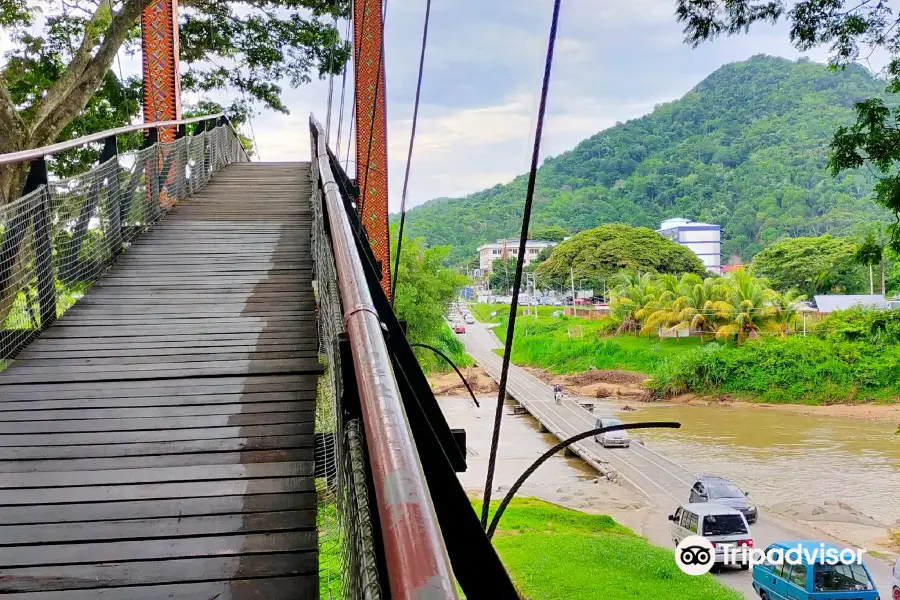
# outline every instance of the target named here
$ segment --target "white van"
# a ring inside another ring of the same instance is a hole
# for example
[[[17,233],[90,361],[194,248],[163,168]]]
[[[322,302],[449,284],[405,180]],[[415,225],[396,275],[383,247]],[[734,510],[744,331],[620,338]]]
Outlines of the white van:
[[[701,535],[712,543],[716,551],[716,563],[724,562],[725,548],[731,546],[754,546],[748,523],[742,512],[735,509],[712,503],[688,503],[679,507],[674,514],[668,517],[672,524],[672,536],[675,547],[684,539],[693,535]],[[746,571],[749,567],[749,563],[745,563],[740,566]]]

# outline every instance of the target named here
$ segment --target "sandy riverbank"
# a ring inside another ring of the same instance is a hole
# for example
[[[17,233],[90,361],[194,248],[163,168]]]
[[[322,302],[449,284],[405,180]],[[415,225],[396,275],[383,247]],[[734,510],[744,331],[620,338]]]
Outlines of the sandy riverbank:
[[[736,397],[731,395],[721,396],[686,394],[659,401],[652,399],[650,393],[644,386],[647,376],[640,373],[616,370],[594,370],[582,373],[566,375],[555,375],[541,369],[526,368],[526,370],[550,385],[561,384],[569,395],[611,399],[637,403],[654,401],[665,404],[682,404],[704,406],[721,406],[746,408],[750,410],[771,410],[807,416],[822,416],[857,419],[881,423],[900,424],[900,404],[835,404],[823,406],[799,404],[771,404],[755,402],[751,399]]]

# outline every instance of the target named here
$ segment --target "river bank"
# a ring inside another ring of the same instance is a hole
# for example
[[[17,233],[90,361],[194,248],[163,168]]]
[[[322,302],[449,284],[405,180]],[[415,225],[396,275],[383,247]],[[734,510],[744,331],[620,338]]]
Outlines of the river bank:
[[[683,424],[682,430],[645,432],[633,436],[664,456],[673,456],[694,472],[724,475],[751,492],[755,502],[766,511],[768,520],[776,518],[814,538],[822,534],[882,556],[894,557],[900,549],[894,536],[900,529],[900,506],[883,501],[892,489],[900,489],[900,446],[890,425],[876,424],[860,419],[839,419],[738,403],[716,406],[700,404],[639,403],[629,399],[606,399],[594,409],[599,414],[611,413],[625,421],[676,420]],[[578,459],[556,455],[532,476],[520,493],[579,510],[612,516],[615,520],[660,545],[669,546],[665,517],[634,489],[607,481]],[[452,427],[465,427],[469,442],[469,470],[459,475],[465,489],[482,494],[496,397],[481,396],[482,408],[475,408],[470,399],[455,395],[438,399]],[[516,478],[544,451],[557,441],[551,434],[541,433],[537,422],[528,415],[511,415],[511,407],[504,418],[494,498],[501,497]]]
[[[741,341],[701,339],[695,336],[682,338],[658,337],[654,335],[618,334],[610,322],[546,316],[524,317],[517,319],[512,359],[516,365],[543,369],[556,375],[577,375],[593,371],[608,372],[628,371],[645,374],[644,387],[651,389],[655,398],[676,397],[686,393],[727,397],[733,400],[750,400],[778,404],[830,405],[837,404],[900,404],[900,343],[887,338],[863,339],[823,330],[820,335],[762,336]],[[486,323],[502,341],[506,334],[506,315],[498,312],[494,317],[499,323]]]

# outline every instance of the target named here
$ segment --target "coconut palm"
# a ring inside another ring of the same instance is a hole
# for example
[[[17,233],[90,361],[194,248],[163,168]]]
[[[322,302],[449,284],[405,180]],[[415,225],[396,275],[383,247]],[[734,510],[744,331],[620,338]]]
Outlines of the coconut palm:
[[[641,333],[651,333],[660,329],[672,331],[682,329],[689,329],[693,314],[687,319],[686,328],[684,310],[693,304],[695,292],[694,287],[703,284],[703,280],[696,274],[689,273],[682,275],[680,280],[674,275],[669,274],[658,277],[660,294],[657,299],[647,305],[638,315],[645,323]]]
[[[654,275],[650,273],[641,274],[625,272],[619,275],[616,280],[617,285],[613,290],[610,303],[612,315],[620,324],[618,330],[622,332],[640,331],[643,318],[648,314],[644,309],[659,300],[660,290],[656,283]]]
[[[683,278],[682,295],[673,303],[678,315],[678,323],[673,327],[677,329],[700,333],[701,337],[706,333],[714,333],[716,329],[714,304],[717,300],[720,286],[719,279],[711,277],[704,279],[692,274],[688,274]]]
[[[798,290],[794,289],[783,293],[775,292],[772,296],[771,303],[775,310],[774,318],[780,327],[783,337],[794,332],[801,318],[800,310],[802,303],[807,297]]]
[[[775,292],[768,287],[766,280],[753,277],[742,269],[737,269],[720,280],[718,292],[722,298],[711,305],[719,326],[716,331],[716,339],[729,339],[736,338],[738,342],[751,338],[756,338],[762,333],[780,331],[780,327],[774,318],[778,312],[772,301]]]

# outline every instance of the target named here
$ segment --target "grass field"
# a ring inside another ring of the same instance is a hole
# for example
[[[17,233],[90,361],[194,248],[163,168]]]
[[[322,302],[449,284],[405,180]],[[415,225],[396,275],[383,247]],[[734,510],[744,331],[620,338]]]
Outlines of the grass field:
[[[587,514],[563,508],[532,498],[513,500],[504,514],[494,540],[495,546],[523,597],[532,600],[594,600],[598,598],[671,600],[739,600],[742,596],[720,584],[711,576],[692,577],[681,572],[675,564],[671,550],[654,546],[607,516]],[[480,513],[480,502],[474,501],[475,508]]]
[[[604,369],[621,369],[651,374],[668,358],[696,349],[701,343],[700,338],[662,339],[654,337],[627,335],[616,336],[608,334],[609,324],[603,320],[588,320],[569,317],[555,317],[540,315],[540,309],[538,318],[521,315],[516,319],[516,334],[512,358],[515,364],[542,368],[558,374],[581,372],[591,368]],[[508,314],[490,305],[475,305],[471,311],[480,321],[500,323],[494,331],[501,341],[505,341]],[[543,309],[559,310],[559,307],[538,307]],[[496,310],[497,314],[492,319],[489,314]]]

